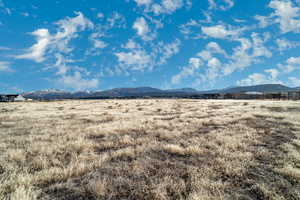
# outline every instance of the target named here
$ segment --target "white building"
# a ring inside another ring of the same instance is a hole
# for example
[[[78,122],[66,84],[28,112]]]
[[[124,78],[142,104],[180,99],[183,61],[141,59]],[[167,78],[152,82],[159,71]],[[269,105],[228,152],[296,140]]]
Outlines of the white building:
[[[26,101],[26,99],[21,95],[19,95],[15,98],[14,99],[15,102],[19,102]]]

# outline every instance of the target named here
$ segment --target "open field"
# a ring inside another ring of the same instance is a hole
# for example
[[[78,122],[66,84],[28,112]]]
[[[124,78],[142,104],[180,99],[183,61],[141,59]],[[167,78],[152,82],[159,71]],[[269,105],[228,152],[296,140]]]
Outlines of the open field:
[[[156,100],[101,100],[97,101],[79,101],[37,102],[0,104],[0,199],[23,200],[45,199],[64,200],[86,199],[93,200],[111,199],[158,200],[181,199],[195,200],[234,199],[300,199],[300,102],[286,101],[272,101]]]

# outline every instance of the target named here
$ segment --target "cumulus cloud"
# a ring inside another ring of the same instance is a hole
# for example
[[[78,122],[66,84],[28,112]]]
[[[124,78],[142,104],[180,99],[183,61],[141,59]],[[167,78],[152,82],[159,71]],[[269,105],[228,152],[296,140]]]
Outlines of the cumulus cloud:
[[[288,40],[284,38],[281,39],[279,38],[275,40],[277,41],[276,42],[278,49],[281,53],[286,50],[294,48],[298,46],[300,46],[300,43],[299,42],[291,41]]]
[[[290,0],[289,1],[285,0],[272,0],[269,5],[269,6],[275,10],[276,11],[272,14],[278,17],[275,20],[276,22],[280,24],[280,28],[283,33],[284,33],[292,31],[299,32],[300,30],[300,7],[295,6]]]
[[[127,52],[123,52],[115,53],[121,66],[127,68],[127,69],[136,70],[142,71],[150,67],[151,69],[152,67],[152,59],[150,55],[149,56],[145,50],[136,49],[132,49],[134,50]]]
[[[135,0],[135,1],[139,6],[146,5],[150,5],[152,2],[152,0]]]
[[[100,50],[105,48],[109,45],[101,39],[105,36],[104,35],[102,32],[97,32],[90,35],[89,39],[92,45],[92,47],[90,47],[90,48],[86,50],[85,55],[98,55],[102,52],[98,50]]]
[[[268,6],[274,10],[273,14],[272,12],[269,16],[258,16],[254,17],[258,20],[259,20],[260,24],[261,27],[265,27],[275,23],[279,24],[279,27],[282,33],[286,33],[291,32],[299,33],[300,31],[300,7],[295,3],[294,3],[290,0],[271,0]]]
[[[140,71],[144,71],[146,70],[151,71],[155,66],[159,66],[165,64],[169,58],[178,53],[180,49],[181,40],[177,39],[170,43],[159,42],[151,45],[152,52],[146,52],[148,51],[136,42],[131,39],[123,46],[124,50],[122,51],[116,52],[115,55],[118,59],[119,65],[122,69]]]
[[[108,45],[106,43],[101,40],[95,39],[93,41],[92,39],[94,46],[94,48],[98,49],[102,49],[106,47]]]
[[[277,69],[271,68],[273,69],[269,69],[265,70],[265,72],[270,74],[272,80],[276,80],[277,79],[279,75],[279,71]]]
[[[272,75],[268,75],[259,73],[254,73],[250,75],[245,79],[238,81],[237,80],[237,85],[244,86],[256,85],[263,84],[282,84],[282,82],[278,80],[277,79],[278,71],[275,69],[271,69],[269,70],[265,70],[265,72],[270,74]]]
[[[187,6],[187,8],[191,7],[191,3],[192,4],[190,0],[162,0],[159,2],[155,2],[151,0],[135,0],[138,6],[142,6],[145,7],[144,12],[151,12],[155,14],[156,15],[167,14],[171,14],[175,12],[177,10],[181,8],[185,5]]]
[[[214,42],[209,42],[206,47],[207,51],[211,52],[212,53],[221,54],[225,56],[226,57],[227,55],[225,51],[220,47],[218,43]]]
[[[204,27],[206,26],[201,27],[201,29],[204,35],[214,38],[223,39],[235,38],[236,37],[239,35],[241,30],[237,29],[231,29],[227,28],[223,25],[214,25],[216,26],[212,26]]]
[[[70,67],[67,66],[67,62],[68,64],[69,62],[62,54],[58,53],[55,54],[56,61],[54,65],[58,70],[56,73],[58,75],[63,75],[67,73]]]
[[[253,61],[253,57],[250,54],[250,49],[252,48],[252,44],[250,40],[245,38],[241,38],[237,40],[240,42],[240,45],[236,47],[233,49],[233,53],[230,58],[231,58],[227,64],[225,66],[223,70],[224,75],[229,75],[235,71],[239,69],[243,69],[251,65]]]
[[[84,90],[88,89],[95,88],[99,85],[99,80],[95,79],[84,79],[81,74],[81,73],[77,71],[72,75],[65,75],[58,79],[58,83],[63,85],[64,86],[68,88],[71,88],[77,90]]]
[[[13,72],[13,71],[10,67],[10,62],[0,61],[0,72]]]
[[[207,61],[211,59],[214,54],[219,54],[225,56],[223,57],[227,57],[227,53],[220,47],[218,43],[214,42],[209,42],[206,46],[205,50],[202,51],[198,53],[197,52],[197,56],[201,58],[205,61]]]
[[[264,28],[274,23],[269,16],[263,16],[257,15],[253,17],[258,21],[259,21],[259,26],[260,28]]]
[[[138,35],[139,36],[144,40],[150,40],[154,39],[155,35],[156,34],[151,34],[151,31],[146,21],[143,17],[141,17],[137,19],[136,20],[133,25],[133,27],[136,31]]]
[[[268,58],[272,57],[272,53],[264,44],[266,41],[260,37],[259,36],[257,33],[252,33],[251,36],[253,44],[253,50],[252,57],[256,58],[257,57],[261,57],[263,56]]]
[[[280,63],[279,65],[278,63],[278,66],[282,71],[286,73],[290,73],[296,70],[299,70],[300,68],[300,57],[291,57],[287,59],[285,64]]]
[[[222,1],[214,0],[208,0],[209,5],[209,9],[214,9],[227,10],[233,7],[234,5],[234,1],[232,0],[220,0]]]
[[[245,38],[238,38],[240,39],[236,40],[240,42],[240,46],[238,46],[233,49],[233,53],[230,57],[230,61],[226,64],[223,71],[224,71],[224,75],[229,75],[235,71],[238,70],[242,70],[245,68],[250,66],[251,64],[256,63],[260,61],[259,59],[264,57],[268,58],[272,57],[272,52],[263,44],[267,41],[263,39],[256,33],[252,33],[251,38],[252,40]]]
[[[108,27],[110,28],[114,27],[119,28],[125,28],[126,26],[126,22],[125,17],[121,14],[117,12],[115,12],[108,18],[107,22],[108,20]]]
[[[168,44],[162,43],[164,42],[159,42],[156,49],[155,48],[156,54],[157,55],[159,55],[159,60],[157,64],[159,65],[164,64],[166,63],[168,59],[172,57],[174,55],[178,53],[180,49],[181,41],[178,39],[177,39],[173,42]]]
[[[190,58],[189,61],[189,65],[185,66],[181,71],[181,72],[175,75],[171,78],[171,83],[173,84],[177,84],[181,83],[182,79],[186,78],[190,76],[194,76],[197,71],[203,64],[203,61],[202,63],[201,59],[194,57],[196,58]]]
[[[196,57],[193,57],[189,59],[189,63],[186,67],[185,65],[180,72],[172,77],[171,80],[172,84],[179,84],[184,78],[191,77],[195,77],[199,78],[203,80],[212,80],[216,78],[219,74],[220,69],[222,65],[221,61],[217,58],[213,56],[216,55],[214,54],[227,56],[226,52],[220,47],[218,43],[214,42],[209,42],[206,46],[205,50],[201,51],[202,52],[197,53]],[[208,68],[204,76],[199,73],[200,66],[204,66],[204,65],[208,66]]]
[[[232,40],[241,43],[232,49],[232,54],[228,55],[226,51],[221,48],[218,43],[214,42],[210,42],[206,45],[205,49],[196,54],[196,57],[200,59],[203,63],[203,66],[208,66],[205,68],[203,68],[204,73],[195,72],[194,68],[189,65],[182,70],[186,71],[190,68],[193,69],[195,79],[198,84],[204,81],[214,83],[216,79],[224,76],[227,76],[238,70],[242,70],[250,66],[254,63],[258,63],[264,58],[269,58],[272,56],[272,52],[267,48],[265,44],[269,38],[267,33],[262,36],[256,33],[252,33],[250,38],[243,38],[237,37]],[[226,37],[229,35],[222,32],[217,35],[212,35],[215,37]],[[185,74],[187,73],[180,72],[179,75],[175,75],[177,82],[183,79],[177,77],[185,77],[180,75],[181,73]],[[273,69],[271,77],[275,76],[276,73]]]

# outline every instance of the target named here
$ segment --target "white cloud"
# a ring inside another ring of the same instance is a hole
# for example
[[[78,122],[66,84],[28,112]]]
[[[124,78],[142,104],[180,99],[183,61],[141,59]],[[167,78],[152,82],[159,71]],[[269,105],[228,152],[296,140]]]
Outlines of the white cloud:
[[[202,59],[196,58],[190,58],[189,63],[192,67],[196,69],[200,67],[203,63],[201,60]]]
[[[189,38],[187,37],[193,33],[193,28],[196,27],[197,29],[197,33],[198,35],[198,30],[201,26],[201,24],[196,21],[192,19],[191,20],[186,23],[187,24],[180,25],[180,32],[184,35],[187,40]],[[209,20],[211,20],[210,18]]]
[[[220,47],[218,43],[214,42],[209,42],[206,46],[205,50],[201,51],[202,52],[197,53],[197,56],[201,58],[205,61],[207,61],[211,59],[214,53],[215,54],[220,54],[226,57],[227,57],[227,53]]]
[[[130,49],[138,49],[139,48],[140,50],[141,46],[137,43],[135,42],[131,39],[130,39],[123,48]]]
[[[50,32],[46,29],[38,29],[31,34],[36,37],[37,41],[37,43],[35,44],[27,50],[26,49],[26,53],[21,55],[16,56],[16,58],[21,59],[29,59],[33,60],[37,62],[42,62],[45,60],[45,56],[44,58],[46,52],[49,47],[50,43],[52,42],[53,38],[49,33]]]
[[[205,50],[204,50],[196,54],[196,57],[193,57],[189,59],[189,64],[182,69],[179,73],[173,76],[171,80],[172,84],[177,84],[181,82],[181,80],[187,77],[191,76],[196,77],[200,80],[203,80],[212,81],[220,75],[222,64],[220,60],[216,57],[213,56],[216,55],[222,55],[226,57],[227,57],[227,53],[220,47],[218,43],[214,42],[210,42],[206,45]],[[198,69],[201,69],[198,67],[205,65],[205,63],[208,67],[206,70],[205,75],[199,73]]]
[[[164,8],[166,13],[171,13],[175,11],[183,6],[183,1],[181,0],[162,0],[162,5]]]
[[[68,88],[71,88],[77,90],[84,90],[88,89],[95,88],[99,85],[99,80],[95,79],[86,79],[82,78],[82,76],[80,72],[76,71],[73,75],[65,75],[63,76],[59,79],[58,80],[59,83]]]
[[[271,25],[275,23],[279,24],[280,29],[282,33],[286,33],[291,32],[299,33],[300,31],[300,7],[295,3],[294,3],[290,0],[271,0],[270,4],[269,2],[269,7],[273,9],[275,11],[268,16],[255,16],[255,17],[260,23],[260,27],[265,27]]]
[[[174,55],[178,53],[180,49],[181,41],[178,39],[177,38],[174,42],[167,44],[166,44],[162,42],[158,43],[157,47],[156,54],[159,55],[159,60],[157,64],[159,65],[164,64],[166,63],[168,59],[172,57]]]
[[[107,20],[109,24],[107,25],[111,28],[113,27],[120,28],[125,28],[126,26],[126,21],[124,16],[117,12],[115,12],[107,19],[109,20]]]
[[[293,41],[293,42],[288,40],[284,38],[282,39],[278,39],[277,38],[276,43],[278,47],[278,49],[281,53],[286,50],[294,48],[298,46],[300,46],[300,43],[298,42]]]
[[[299,70],[300,68],[300,57],[291,57],[287,59],[285,64],[278,64],[278,66],[282,71],[286,73],[290,73],[296,70]]]
[[[13,71],[10,67],[10,63],[8,62],[0,61],[0,72],[13,72]]]
[[[154,36],[149,34],[150,33],[150,29],[146,21],[143,17],[139,17],[141,18],[136,19],[135,23],[133,24],[133,28],[136,30],[138,35],[144,40],[152,40]]]
[[[56,62],[54,65],[56,67],[57,67],[58,70],[56,74],[61,75],[62,75],[66,74],[69,69],[69,66],[68,68],[67,64],[69,61],[62,55],[58,53],[55,54]]]
[[[90,28],[88,29],[93,29],[94,25],[90,20],[83,16],[84,15],[80,12],[76,12],[77,16],[73,18],[68,17],[64,19],[59,21],[56,23],[59,27],[59,30],[54,37],[54,44],[56,48],[63,52],[67,53],[71,51],[72,50],[68,45],[71,39],[78,37],[76,33],[84,30]]]
[[[37,62],[42,62],[46,59],[45,54],[48,49],[53,52],[57,52],[57,51],[65,53],[69,53],[72,49],[68,45],[71,39],[78,37],[77,32],[85,30],[87,28],[93,28],[93,23],[83,16],[83,14],[79,12],[76,12],[77,16],[73,18],[68,18],[61,20],[56,23],[59,28],[58,32],[54,35],[51,35],[47,29],[38,29],[32,33],[37,39],[37,43],[30,47],[24,54],[16,56],[17,59],[29,59],[33,60]]]
[[[252,47],[252,45],[251,41],[245,38],[242,38],[238,40],[241,43],[240,46],[236,47],[233,49],[233,53],[230,58],[230,60],[225,66],[223,70],[223,72],[225,76],[229,75],[235,71],[239,69],[241,70],[251,65],[253,61],[253,57],[251,56],[249,52]]]
[[[272,0],[269,5],[271,8],[275,9],[275,12],[272,14],[278,17],[275,20],[276,22],[280,24],[280,28],[283,33],[286,33],[291,31],[298,32],[300,31],[300,18],[299,20],[300,14],[300,8],[296,6],[294,6],[292,2],[289,0]]]
[[[260,28],[264,28],[274,23],[271,19],[270,17],[266,16],[264,16],[256,15],[254,18],[259,21],[259,26]]]
[[[272,52],[268,50],[269,49],[264,46],[265,41],[261,38],[259,36],[257,33],[252,33],[251,36],[253,44],[253,50],[252,57],[254,57],[254,58],[263,56],[268,58],[272,57]]]
[[[102,49],[108,46],[109,45],[100,39],[98,38],[102,38],[100,37],[104,36],[100,33],[93,33],[89,38],[89,39],[91,42],[93,46],[89,51],[89,52],[94,51],[98,49]]]
[[[200,52],[196,55],[202,58],[203,60],[208,61],[212,56],[211,52],[207,50],[204,50]]]
[[[218,59],[214,57],[212,58],[208,61],[207,65],[212,68],[216,68],[220,67],[221,63],[219,60],[220,59]]]
[[[220,0],[217,4],[216,1],[217,0],[208,0],[209,5],[209,9],[214,9],[227,10],[233,7],[234,5],[234,1],[232,0],[222,0],[220,3]]]
[[[106,43],[100,40],[95,39],[94,41],[93,39],[94,44],[94,48],[101,49],[105,48],[107,45]]]
[[[211,42],[207,44],[206,48],[209,52],[219,54],[223,54],[225,56],[227,55],[225,51],[220,47],[218,43],[215,42]]]
[[[210,42],[206,45],[205,49],[195,55],[208,67],[204,69],[204,73],[197,72],[193,75],[196,79],[197,84],[203,83],[205,80],[207,84],[214,83],[216,79],[225,76],[227,76],[238,70],[242,70],[250,66],[254,63],[259,63],[264,57],[269,58],[272,56],[272,52],[264,44],[270,39],[269,34],[266,33],[261,36],[256,33],[251,33],[251,39],[238,37],[233,39],[233,41],[237,41],[241,44],[233,48],[233,53],[229,56],[226,51],[220,47],[218,43],[214,42]],[[266,71],[266,73],[271,73],[268,77],[270,80],[276,76],[276,72],[274,69]],[[216,37],[227,37],[229,34],[221,32],[216,35],[210,34]],[[175,80],[179,81],[181,76],[179,72],[179,74]],[[252,80],[250,76],[246,81]],[[184,68],[185,72],[189,67]],[[255,75],[254,78],[259,76]]]
[[[115,53],[119,63],[119,67],[125,70],[143,71],[147,70],[151,71],[155,67],[165,64],[169,58],[178,53],[180,49],[181,41],[177,39],[170,43],[159,42],[150,44],[151,52],[149,53],[139,44],[131,39],[124,45],[121,46],[127,50],[120,51]]]
[[[118,60],[122,67],[124,67],[128,69],[142,71],[149,68],[152,68],[152,59],[150,55],[148,55],[146,51],[138,49],[134,49],[129,52],[123,52],[115,53],[116,57],[117,55]]]
[[[287,61],[288,64],[293,65],[300,65],[300,57],[290,57]]]
[[[218,58],[212,57],[212,58],[208,60],[207,64],[208,68],[205,75],[206,79],[207,80],[211,82],[214,82],[215,79],[221,75],[221,64],[222,64]]]
[[[151,0],[135,0],[138,6],[143,6],[145,7],[144,12],[151,12],[155,14],[156,15],[167,14],[171,14],[175,12],[177,10],[181,8],[186,4],[186,5],[188,9],[191,5],[191,1],[189,0],[162,0],[158,3],[154,2]]]
[[[290,77],[288,78],[291,85],[295,87],[300,87],[300,79],[295,77]]]
[[[190,76],[195,76],[195,75],[197,71],[203,64],[203,62],[198,58],[190,58],[189,63],[189,65],[185,66],[178,74],[174,75],[171,79],[171,83],[174,84],[179,84],[182,80],[183,79]]]
[[[74,49],[68,46],[71,40],[78,37],[77,33],[86,29],[92,29],[94,26],[92,22],[85,17],[80,12],[76,12],[76,16],[72,18],[68,17],[59,21],[55,23],[58,27],[56,34],[50,34],[48,29],[38,29],[31,34],[36,37],[37,41],[33,46],[26,50],[24,54],[15,56],[18,59],[29,59],[39,63],[44,62],[46,59],[45,55],[51,56],[55,58],[57,62],[53,65],[56,66],[58,70],[57,74],[65,74],[69,68],[66,65],[70,59],[64,58],[64,54],[68,54]]]
[[[265,70],[265,72],[270,74],[272,80],[276,80],[277,79],[279,75],[279,71],[277,69],[271,68],[273,69],[269,69]]]
[[[223,72],[224,70],[224,75],[229,75],[235,71],[238,70],[242,70],[245,68],[250,66],[251,64],[256,63],[260,61],[260,58],[266,57],[268,58],[272,57],[272,52],[266,47],[264,43],[268,40],[262,38],[256,33],[252,33],[251,37],[252,41],[246,38],[240,38],[236,40],[240,42],[240,46],[238,46],[233,49],[233,53],[230,58],[230,60],[225,66]]]
[[[152,0],[135,0],[135,1],[139,6],[146,5],[150,5],[152,2]]]
[[[50,61],[55,60],[55,63],[49,64],[50,63],[45,63],[48,67],[46,68],[51,68],[55,67],[57,70],[56,74],[60,77],[58,80],[60,84],[62,84],[67,87],[79,90],[98,87],[97,86],[99,82],[97,79],[89,79],[83,78],[81,72],[82,72],[87,76],[91,74],[86,69],[77,66],[73,66],[69,63],[77,62],[72,58],[72,54],[75,47],[69,45],[72,40],[79,37],[78,33],[88,29],[94,29],[94,24],[81,13],[79,12],[75,12],[76,16],[74,17],[67,17],[55,23],[57,29],[55,33],[51,34],[48,29],[39,29],[31,33],[37,38],[37,42],[28,49],[22,55],[14,56],[18,59],[29,59],[39,63],[46,61]],[[100,34],[96,33],[93,38],[92,36],[89,38],[93,43],[94,48],[104,48],[106,44],[97,38]],[[67,74],[72,70],[73,75]]]
[[[201,27],[202,32],[206,35],[213,38],[224,39],[229,38],[233,38],[239,35],[240,34],[240,30],[238,29],[230,29],[232,30],[227,29],[224,25],[214,25],[216,26],[205,27]]]
[[[238,81],[237,80],[237,85],[244,86],[258,85],[263,84],[281,84],[282,82],[276,79],[273,78],[275,77],[264,75],[266,74],[254,73],[250,75],[245,79]]]

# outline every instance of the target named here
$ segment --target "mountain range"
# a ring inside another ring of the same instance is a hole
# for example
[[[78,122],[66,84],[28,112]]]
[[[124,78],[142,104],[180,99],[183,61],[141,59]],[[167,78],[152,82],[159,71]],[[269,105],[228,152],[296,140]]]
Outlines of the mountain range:
[[[204,94],[223,93],[230,93],[253,92],[279,92],[296,91],[300,91],[300,87],[294,87],[296,88],[289,87],[279,84],[263,84],[265,85],[260,85],[237,87],[233,87],[222,89],[217,90],[201,91],[191,88],[172,89],[166,90],[159,89],[150,87],[126,88],[116,88],[108,90],[100,91],[85,91],[71,92],[59,90],[48,90],[36,91],[24,93],[22,95],[27,98],[34,99],[44,99],[48,100],[55,99],[90,99],[113,98],[127,98],[150,97],[186,97]]]

